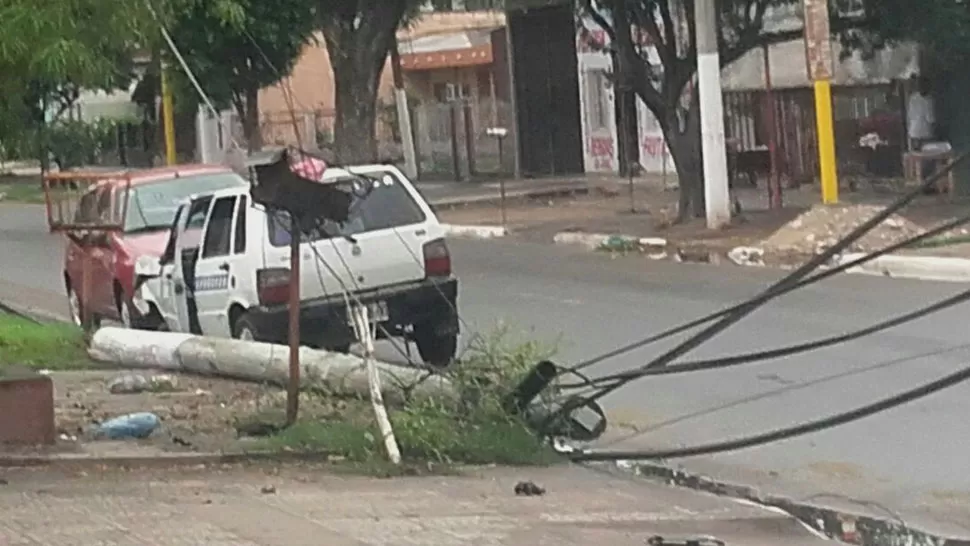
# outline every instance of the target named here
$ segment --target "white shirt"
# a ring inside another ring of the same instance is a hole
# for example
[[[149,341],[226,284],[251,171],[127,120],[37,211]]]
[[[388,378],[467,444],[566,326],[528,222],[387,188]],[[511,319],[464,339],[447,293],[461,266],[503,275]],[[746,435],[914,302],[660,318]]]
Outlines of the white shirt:
[[[932,137],[932,127],[935,122],[935,118],[932,98],[924,95],[918,92],[914,92],[910,97],[907,106],[907,127],[909,137],[913,139],[927,139]]]

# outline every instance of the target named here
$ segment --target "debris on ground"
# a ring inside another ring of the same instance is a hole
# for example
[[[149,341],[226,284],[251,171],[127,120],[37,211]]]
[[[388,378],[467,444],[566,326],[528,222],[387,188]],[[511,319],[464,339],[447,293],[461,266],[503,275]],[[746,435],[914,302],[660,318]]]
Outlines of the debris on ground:
[[[169,374],[155,375],[148,378],[140,374],[133,374],[129,373],[111,379],[108,385],[108,390],[113,394],[135,394],[145,392],[174,392],[177,388],[177,381],[174,376]]]
[[[275,486],[269,485],[270,486],[265,486],[261,488],[261,493],[266,495],[271,494],[276,494],[277,490]]]
[[[767,252],[795,254],[819,254],[829,248],[882,210],[881,206],[865,205],[833,206],[828,205],[817,205],[783,226],[762,242],[762,246]],[[846,249],[853,252],[871,252],[919,235],[926,231],[923,227],[899,215],[892,215]]]
[[[530,481],[526,481],[517,483],[514,489],[515,494],[518,496],[540,496],[544,495],[546,491],[541,487]]]
[[[149,437],[159,426],[161,422],[158,416],[149,412],[139,412],[120,416],[107,420],[96,427],[93,435],[97,438],[104,438],[113,440],[124,439],[143,439]]]
[[[253,442],[244,436],[258,436],[241,423],[255,415],[280,413],[285,406],[286,393],[279,388],[235,380],[179,374],[152,375],[107,370],[57,371],[50,373],[55,385],[55,417],[62,448],[71,451],[84,448],[85,443],[96,439],[105,440],[96,433],[113,418],[150,411],[161,422],[156,430],[146,438],[137,441],[139,445],[165,451],[221,451],[244,448]],[[340,413],[342,401],[308,395],[300,400],[303,415],[321,419],[331,418]],[[122,395],[112,393],[111,386],[120,383],[148,385],[146,390],[128,392]]]

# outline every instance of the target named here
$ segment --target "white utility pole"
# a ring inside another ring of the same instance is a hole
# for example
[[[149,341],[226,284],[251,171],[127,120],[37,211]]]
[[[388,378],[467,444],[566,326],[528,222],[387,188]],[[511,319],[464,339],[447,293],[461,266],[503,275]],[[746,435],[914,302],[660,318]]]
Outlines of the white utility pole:
[[[715,0],[694,0],[697,50],[698,54],[697,64],[704,181],[707,227],[711,229],[718,229],[728,224],[731,218],[723,112],[717,32],[718,21]]]

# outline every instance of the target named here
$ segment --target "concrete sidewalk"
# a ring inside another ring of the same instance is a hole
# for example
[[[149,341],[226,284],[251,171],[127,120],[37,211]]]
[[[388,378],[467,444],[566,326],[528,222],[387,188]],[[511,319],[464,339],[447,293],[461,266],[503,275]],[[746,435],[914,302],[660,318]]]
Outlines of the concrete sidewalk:
[[[341,476],[310,468],[226,467],[216,469],[118,472],[83,476],[58,474],[55,470],[6,472],[0,490],[0,545],[80,545],[101,544],[142,546],[223,545],[227,546],[366,545],[590,545],[642,546],[650,536],[712,535],[732,546],[817,545],[825,542],[789,516],[726,499],[577,467],[537,469],[486,469],[467,476],[382,479]],[[531,480],[548,490],[543,497],[516,497],[512,489],[519,480]]]

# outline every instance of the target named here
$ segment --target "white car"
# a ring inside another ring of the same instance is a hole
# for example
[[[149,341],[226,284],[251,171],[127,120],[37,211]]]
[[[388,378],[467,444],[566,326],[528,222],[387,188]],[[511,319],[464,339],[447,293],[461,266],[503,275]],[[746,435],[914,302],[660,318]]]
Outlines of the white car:
[[[346,302],[367,304],[373,321],[379,323],[378,336],[400,336],[414,342],[423,360],[432,367],[449,365],[456,352],[459,327],[457,308],[458,280],[453,274],[444,230],[429,205],[401,171],[385,164],[326,170],[324,182],[368,184],[366,197],[356,198],[349,221],[341,226],[327,223],[301,243],[301,337],[307,345],[345,352],[354,340]],[[156,261],[140,261],[137,306],[144,311],[155,308],[170,331],[281,343],[287,339],[290,262],[289,216],[281,212],[271,212],[252,202],[248,186],[214,191],[193,196],[177,213],[164,254]]]

